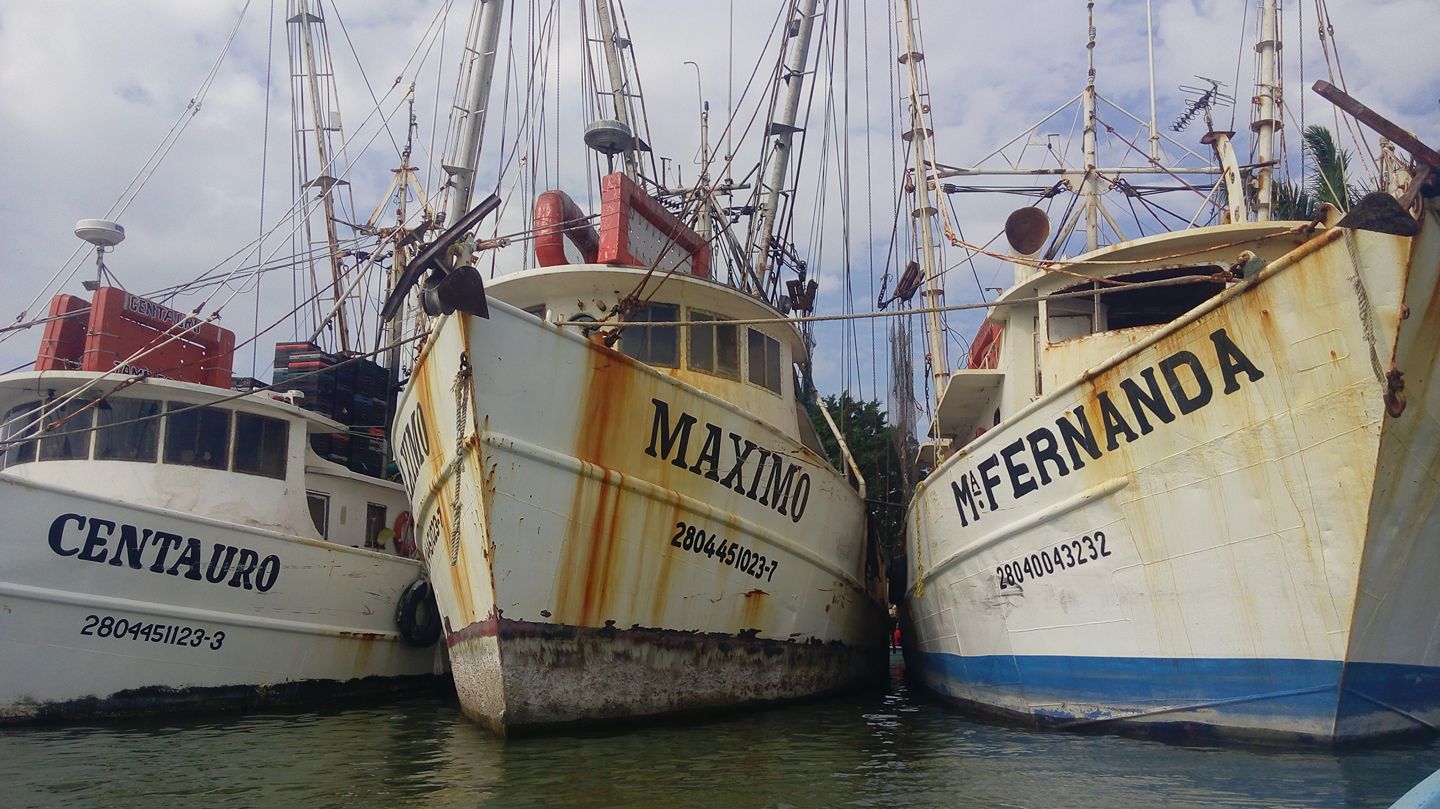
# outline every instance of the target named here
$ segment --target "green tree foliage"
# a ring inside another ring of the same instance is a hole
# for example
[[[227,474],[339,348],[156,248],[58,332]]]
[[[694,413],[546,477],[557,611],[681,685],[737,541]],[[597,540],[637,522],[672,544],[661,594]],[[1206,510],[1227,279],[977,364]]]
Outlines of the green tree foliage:
[[[1294,182],[1277,183],[1274,192],[1275,197],[1274,218],[1278,220],[1313,220],[1318,203],[1327,203],[1342,211],[1348,210],[1367,189],[1349,184],[1346,176],[1350,155],[1337,146],[1333,135],[1325,126],[1309,125],[1302,134],[1303,148],[1310,161],[1310,167],[1302,185]]]
[[[867,512],[880,540],[887,561],[902,552],[904,490],[899,459],[896,454],[891,427],[886,421],[886,413],[877,401],[855,401],[846,392],[838,396],[827,396],[820,400],[812,398],[807,406],[809,413],[831,462],[839,469],[847,469],[836,441],[818,410],[821,400],[844,436],[847,444],[867,484]]]

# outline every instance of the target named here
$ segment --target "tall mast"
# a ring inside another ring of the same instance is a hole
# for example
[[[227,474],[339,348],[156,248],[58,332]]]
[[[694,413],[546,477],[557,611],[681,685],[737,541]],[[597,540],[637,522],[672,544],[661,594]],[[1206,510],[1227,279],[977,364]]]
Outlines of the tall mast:
[[[1278,123],[1276,112],[1277,102],[1280,91],[1277,67],[1277,54],[1279,47],[1277,39],[1277,0],[1261,0],[1260,39],[1256,46],[1260,59],[1256,98],[1258,117],[1251,126],[1256,134],[1256,160],[1260,165],[1257,174],[1256,201],[1256,221],[1271,220],[1273,167],[1270,163],[1275,159],[1274,136]]]
[[[324,27],[323,18],[309,11],[306,0],[295,0],[295,13],[287,19],[288,24],[297,25],[302,53],[305,84],[309,94],[315,147],[320,174],[304,182],[304,187],[312,187],[318,190],[323,208],[332,282],[330,297],[334,300],[333,314],[338,332],[340,351],[350,350],[344,293],[341,284],[342,268],[332,190],[345,182],[331,176],[332,158],[328,146],[328,132],[338,128],[338,123],[328,122],[330,94],[322,95],[320,89],[320,75],[326,76],[327,86],[333,90],[333,81],[327,47],[323,66],[317,67],[314,27]],[[307,233],[309,228],[307,216],[306,223]]]
[[[411,186],[418,188],[418,182],[415,178],[415,167],[410,165],[417,122],[414,110],[414,94],[412,86],[408,102],[408,120],[406,144],[401,156],[401,167],[396,170],[391,186],[392,192],[398,192],[394,249],[386,290],[387,296],[397,283],[408,260],[408,250],[402,237],[406,229],[408,191]],[[402,335],[402,317],[389,319],[385,326],[385,344],[388,348],[386,365],[392,385],[399,385],[400,343]],[[383,210],[384,200],[371,218],[377,221]]]
[[[615,119],[624,125],[633,137],[637,134],[629,113],[628,94],[624,70],[619,52],[619,42],[617,38],[608,0],[595,0],[597,20],[600,29],[602,50],[604,54],[611,87]],[[639,169],[634,148],[623,150],[624,172],[632,179],[638,179]],[[665,184],[662,176],[661,185]]]
[[[1094,1],[1087,3],[1088,30],[1087,53],[1087,84],[1082,96],[1084,124],[1083,137],[1084,175],[1081,192],[1084,203],[1086,247],[1087,252],[1097,249],[1099,238],[1100,193],[1097,154],[1096,115],[1096,100],[1094,54],[1096,42],[1096,30],[1094,22]]]
[[[442,167],[453,179],[454,191],[449,200],[447,222],[455,222],[468,211],[473,192],[476,165],[487,114],[504,0],[478,0],[471,22],[465,55],[467,70],[465,106],[458,110],[462,118],[458,123],[459,137],[454,140],[456,150]]]
[[[941,314],[934,310],[943,305],[943,288],[939,273],[931,222],[938,209],[931,204],[932,182],[926,156],[929,132],[925,125],[923,97],[917,64],[924,59],[915,42],[911,0],[900,0],[903,14],[903,40],[899,61],[907,68],[910,90],[910,128],[907,134],[911,143],[917,205],[914,215],[920,226],[920,250],[924,282],[923,298],[929,310],[926,314],[928,351],[936,404],[941,400],[950,375]]]
[[[713,229],[710,190],[708,124],[708,102],[702,99],[700,121],[700,172],[697,183],[697,188],[701,195],[701,201],[698,224],[701,237],[708,243],[712,239]]]
[[[1151,0],[1146,0],[1147,30],[1147,54],[1149,82],[1150,117],[1148,126],[1149,132],[1149,156],[1153,164],[1157,164],[1160,156],[1159,147],[1159,138],[1156,122],[1156,103],[1154,69],[1153,42],[1153,29]]]
[[[786,67],[779,80],[785,82],[786,94],[778,120],[768,125],[766,134],[776,136],[768,158],[766,189],[760,219],[749,247],[750,260],[763,295],[770,264],[770,244],[774,229],[777,212],[789,165],[790,149],[794,133],[800,131],[795,125],[803,86],[813,25],[817,15],[818,0],[803,0],[803,6],[799,11],[798,19],[792,18],[790,23],[798,27],[793,36]]]

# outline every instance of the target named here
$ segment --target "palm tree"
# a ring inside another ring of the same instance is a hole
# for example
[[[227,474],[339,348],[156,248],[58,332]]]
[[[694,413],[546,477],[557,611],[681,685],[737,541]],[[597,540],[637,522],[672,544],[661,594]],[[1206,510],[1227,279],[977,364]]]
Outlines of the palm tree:
[[[1309,125],[1302,133],[1303,149],[1311,162],[1303,186],[1292,181],[1279,183],[1275,187],[1274,213],[1273,218],[1279,220],[1309,220],[1314,218],[1316,206],[1320,203],[1327,203],[1342,211],[1348,210],[1368,189],[1348,184],[1346,175],[1350,154],[1337,147],[1333,134],[1323,125]]]

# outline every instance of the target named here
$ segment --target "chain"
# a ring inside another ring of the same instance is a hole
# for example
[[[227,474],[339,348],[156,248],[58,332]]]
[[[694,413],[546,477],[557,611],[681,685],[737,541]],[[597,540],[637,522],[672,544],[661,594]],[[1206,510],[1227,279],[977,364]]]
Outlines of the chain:
[[[460,356],[460,366],[457,372],[454,386],[456,398],[455,455],[457,461],[461,459],[465,450],[466,434],[468,427],[468,397],[470,389],[471,369],[467,354],[463,351]],[[453,473],[454,491],[451,504],[452,520],[448,544],[449,561],[452,567],[457,566],[460,541],[460,524],[462,505],[461,499],[464,464],[458,463]]]

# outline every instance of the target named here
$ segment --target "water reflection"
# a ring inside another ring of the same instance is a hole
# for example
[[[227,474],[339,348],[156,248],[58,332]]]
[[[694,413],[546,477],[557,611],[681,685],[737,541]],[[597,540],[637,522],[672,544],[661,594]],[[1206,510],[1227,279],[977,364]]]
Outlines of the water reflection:
[[[1268,750],[1176,745],[1113,737],[1042,733],[972,723],[915,695],[896,677],[887,689],[847,698],[699,722],[501,742],[459,716],[453,700],[429,698],[341,712],[249,716],[209,720],[0,731],[0,805],[7,807],[292,807],[351,809],[415,807],[751,807],[1017,807],[1084,806],[1251,807],[1385,806],[1440,764],[1440,744],[1423,743],[1338,752]]]

